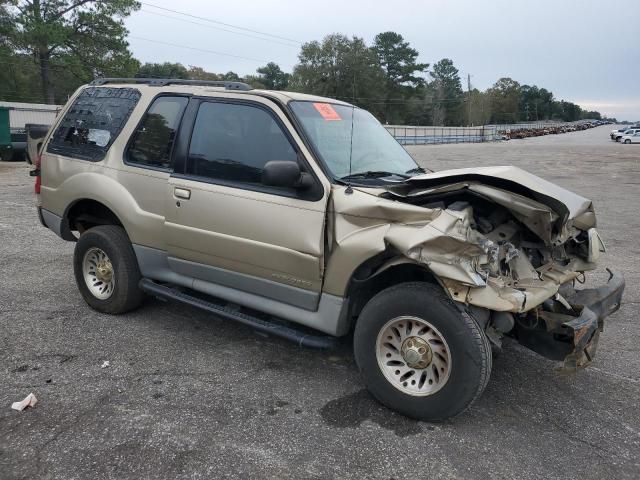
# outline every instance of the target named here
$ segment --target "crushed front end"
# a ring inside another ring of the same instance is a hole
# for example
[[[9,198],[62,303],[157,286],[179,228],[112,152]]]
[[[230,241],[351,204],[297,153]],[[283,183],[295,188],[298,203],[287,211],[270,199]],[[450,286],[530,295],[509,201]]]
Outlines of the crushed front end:
[[[610,276],[608,282],[600,287],[575,290],[571,282],[561,286],[558,294],[524,315],[517,316],[515,324],[515,336],[521,344],[550,359],[563,362],[562,369],[566,371],[572,371],[585,366],[593,359],[598,344],[599,334],[603,329],[604,319],[619,309],[625,285],[624,277],[609,271]]]
[[[498,346],[504,334],[515,337],[519,342],[546,357],[563,362],[563,369],[572,370],[584,366],[593,358],[604,319],[619,308],[625,284],[621,275],[611,273],[608,283],[598,288],[575,290],[574,285],[585,282],[585,272],[596,269],[598,260],[605,247],[596,228],[596,219],[591,201],[515,167],[492,167],[483,169],[456,170],[414,177],[406,185],[388,189],[384,197],[428,209],[430,219],[425,223],[390,224],[384,240],[412,261],[426,265],[448,291],[451,297],[483,326],[490,340]]]

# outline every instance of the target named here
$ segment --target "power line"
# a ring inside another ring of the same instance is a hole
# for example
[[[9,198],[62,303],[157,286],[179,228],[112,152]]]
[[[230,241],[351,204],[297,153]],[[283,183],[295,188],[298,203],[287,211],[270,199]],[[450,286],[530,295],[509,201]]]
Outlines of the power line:
[[[298,48],[298,45],[295,45],[274,39],[259,36],[241,32],[238,32],[220,27],[212,25],[205,24],[186,19],[151,11],[142,8],[141,13],[149,14],[197,25],[215,30],[226,32],[251,38],[258,39],[263,41],[267,41],[292,48]]]
[[[143,5],[161,10],[180,15],[221,25],[244,31],[254,33],[265,36],[299,44],[304,43],[298,40],[297,40],[252,29],[223,22],[205,17],[195,15],[159,6],[146,2],[139,2]]]
[[[423,99],[419,98],[411,99],[388,99],[373,97],[336,96],[327,96],[327,98],[332,98],[346,100],[371,100],[378,104],[400,105],[405,104],[423,104],[428,105],[436,103],[441,103],[456,102],[463,103],[463,97],[448,97],[436,99],[432,98]]]
[[[196,51],[218,55],[230,57],[250,61],[254,61],[268,63],[269,61],[267,60],[248,57],[217,51],[184,45],[141,37],[128,35],[128,38],[130,38],[159,44]],[[293,65],[288,65],[282,64],[285,66],[291,67]]]

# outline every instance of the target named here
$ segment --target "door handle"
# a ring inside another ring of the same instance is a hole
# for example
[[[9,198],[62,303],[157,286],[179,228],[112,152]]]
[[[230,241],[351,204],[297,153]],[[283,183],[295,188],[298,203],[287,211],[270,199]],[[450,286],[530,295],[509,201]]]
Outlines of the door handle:
[[[191,191],[187,189],[181,188],[174,188],[174,195],[176,198],[185,199],[187,200],[190,199],[191,193]]]

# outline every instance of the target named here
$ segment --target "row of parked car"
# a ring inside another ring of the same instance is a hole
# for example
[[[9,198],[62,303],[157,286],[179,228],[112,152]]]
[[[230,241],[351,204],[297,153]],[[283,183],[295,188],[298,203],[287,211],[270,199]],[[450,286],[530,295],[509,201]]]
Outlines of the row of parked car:
[[[511,139],[520,139],[539,136],[572,132],[580,130],[584,130],[605,124],[611,122],[599,121],[595,121],[583,122],[574,124],[554,125],[545,126],[543,127],[514,130],[508,130],[501,132],[502,139],[508,140]]]
[[[636,125],[631,127],[627,126],[617,129],[612,130],[610,134],[610,140],[626,144],[636,143],[640,143],[640,125]]]

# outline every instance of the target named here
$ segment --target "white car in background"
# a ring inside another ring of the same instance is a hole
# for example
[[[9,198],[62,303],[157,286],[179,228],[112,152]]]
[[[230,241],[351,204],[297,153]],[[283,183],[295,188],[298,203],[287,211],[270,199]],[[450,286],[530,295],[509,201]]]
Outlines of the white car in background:
[[[621,137],[620,142],[626,144],[636,143],[640,143],[640,129],[636,129],[634,134],[626,134]]]
[[[636,133],[640,132],[640,128],[633,127],[625,130],[624,131],[620,131],[616,134],[612,135],[612,139],[616,141],[617,142],[621,141],[622,137],[624,136],[628,136],[633,135]]]
[[[625,128],[618,128],[611,130],[610,135],[611,140],[614,140],[615,142],[615,137],[619,134],[625,131],[627,127],[623,127]]]

